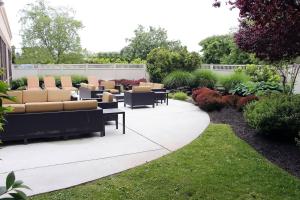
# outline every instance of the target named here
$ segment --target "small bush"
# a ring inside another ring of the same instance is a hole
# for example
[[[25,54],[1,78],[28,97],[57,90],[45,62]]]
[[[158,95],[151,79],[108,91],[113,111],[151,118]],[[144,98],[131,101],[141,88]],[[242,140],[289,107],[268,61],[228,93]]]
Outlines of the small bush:
[[[198,87],[206,87],[212,89],[214,88],[217,82],[217,76],[212,70],[206,69],[201,69],[193,72],[193,74],[195,78],[195,85]]]
[[[192,74],[188,72],[182,71],[175,71],[166,76],[163,82],[166,87],[172,89],[176,89],[180,87],[191,87],[194,83],[194,78]]]
[[[186,93],[182,92],[177,92],[173,94],[172,97],[172,98],[176,100],[180,100],[185,101],[188,97],[188,95]]]
[[[220,76],[219,78],[220,84],[224,87],[225,91],[225,92],[229,93],[232,90],[238,85],[242,83],[245,83],[249,81],[249,77],[245,74],[243,73],[239,73],[235,72],[235,73],[228,75],[224,76]]]
[[[12,90],[16,90],[18,89],[25,88],[25,87],[27,84],[27,80],[24,76],[23,78],[16,79],[11,81],[10,86]]]
[[[73,75],[71,76],[72,82],[72,83],[74,87],[79,85],[81,83],[87,83],[88,81],[86,76],[77,75]]]
[[[245,108],[244,116],[247,122],[250,126],[254,128],[261,133],[268,135],[281,136],[285,138],[293,138],[297,136],[300,130],[300,95],[271,95],[273,96],[263,98],[253,103],[248,104]]]
[[[223,103],[222,99],[222,95],[216,91],[206,88],[201,88],[193,91],[193,95],[192,96],[197,105],[203,110],[206,111],[211,112],[209,111],[219,110],[223,108],[225,104]]]

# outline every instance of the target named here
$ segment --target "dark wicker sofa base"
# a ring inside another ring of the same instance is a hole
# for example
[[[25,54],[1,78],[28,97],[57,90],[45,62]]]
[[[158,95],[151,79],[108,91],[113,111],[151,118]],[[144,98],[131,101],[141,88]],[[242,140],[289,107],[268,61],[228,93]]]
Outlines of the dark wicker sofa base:
[[[100,136],[103,136],[104,126],[103,109],[96,109],[92,110],[82,110],[68,111],[50,112],[32,113],[8,114],[5,116],[6,120],[4,127],[4,132],[0,133],[0,141],[12,141],[23,140],[26,144],[28,139],[39,138],[44,138],[61,137],[68,138],[69,136],[73,136],[85,134],[89,134],[93,132],[101,132]]]
[[[124,95],[124,107],[126,107],[126,105],[129,105],[131,108],[141,106],[152,105],[153,109],[155,106],[155,96],[154,92],[140,92],[136,93],[130,92],[125,92]]]

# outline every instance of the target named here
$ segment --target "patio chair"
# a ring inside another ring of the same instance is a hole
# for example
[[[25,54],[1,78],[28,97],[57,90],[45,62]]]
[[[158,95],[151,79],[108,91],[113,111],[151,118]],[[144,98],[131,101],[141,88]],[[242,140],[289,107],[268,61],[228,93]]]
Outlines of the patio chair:
[[[60,89],[56,87],[55,78],[52,76],[46,76],[42,79],[44,79],[44,85],[45,89],[50,90],[58,90]]]
[[[104,88],[104,90],[113,94],[119,94],[120,92],[120,88],[121,90],[120,86],[116,86],[115,81],[101,81],[101,82],[100,86]]]
[[[61,85],[63,90],[76,91],[77,93],[78,89],[74,87],[73,88],[71,77],[69,76],[61,76]]]
[[[131,91],[128,91],[124,92],[124,106],[125,108],[127,104],[128,105],[132,108],[137,106],[141,106],[152,105],[153,109],[155,106],[155,94],[152,90],[151,92],[151,87],[145,86],[134,86]]]
[[[40,86],[39,85],[39,78],[36,76],[28,76],[27,79],[27,90],[41,90]]]
[[[99,84],[98,80],[96,76],[88,76],[88,84],[93,86],[97,88],[99,88]]]

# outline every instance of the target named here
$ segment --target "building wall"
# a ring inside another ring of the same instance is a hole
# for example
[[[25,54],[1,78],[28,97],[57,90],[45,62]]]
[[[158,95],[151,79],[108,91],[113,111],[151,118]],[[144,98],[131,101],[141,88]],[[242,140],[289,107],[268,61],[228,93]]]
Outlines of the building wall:
[[[1,75],[1,79],[8,82],[12,79],[11,60],[11,42],[12,36],[11,31],[6,13],[4,6],[0,6],[0,67],[3,71],[3,74]]]

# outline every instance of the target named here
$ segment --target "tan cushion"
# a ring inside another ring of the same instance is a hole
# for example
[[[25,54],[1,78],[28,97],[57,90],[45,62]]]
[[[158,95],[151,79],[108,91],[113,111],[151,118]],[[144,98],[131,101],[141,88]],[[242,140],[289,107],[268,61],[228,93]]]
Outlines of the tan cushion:
[[[23,100],[22,101],[23,95],[22,91],[8,91],[7,93],[8,95],[16,98],[15,100],[17,101],[13,102],[15,101],[11,101],[6,99],[2,99],[2,103],[5,104],[22,104]]]
[[[112,94],[108,92],[104,92],[102,96],[102,102],[113,102],[113,94]]]
[[[97,107],[98,105],[96,100],[86,100],[82,101],[67,101],[63,102],[64,108],[64,110],[86,110],[97,109]]]
[[[64,87],[61,89],[65,90],[72,91],[77,91],[78,89],[74,87]]]
[[[94,86],[97,87],[99,86],[99,82],[96,76],[88,76],[88,82],[89,84]]]
[[[2,106],[5,107],[11,107],[13,109],[12,112],[13,113],[24,113],[25,111],[25,104],[6,104]]]
[[[96,90],[96,86],[90,84],[82,83],[81,82],[80,86],[86,88],[88,88],[90,90]]]
[[[35,76],[28,76],[27,79],[27,88],[30,89],[35,89],[39,88],[39,78]]]
[[[101,81],[101,86],[104,86],[105,89],[114,89],[115,87],[115,81]]]
[[[27,103],[25,104],[25,108],[26,112],[47,112],[58,111],[62,111],[63,109],[63,102],[36,102],[32,103]]]
[[[119,93],[119,90],[115,89],[107,89],[106,91],[114,94]]]
[[[154,84],[151,82],[140,82],[140,85],[138,86],[142,86],[151,87],[152,88]]]
[[[44,89],[48,90],[61,90],[59,88],[55,87],[48,87]]]
[[[55,102],[66,101],[70,101],[71,99],[71,92],[68,90],[48,90],[48,102]]]
[[[47,88],[56,88],[56,85],[54,77],[50,76],[46,77],[43,78],[45,87],[45,88],[49,89]]]
[[[73,87],[71,77],[69,76],[61,76],[61,84],[62,88],[69,87]]]
[[[153,85],[152,89],[163,89],[164,87],[164,85],[162,84],[157,83],[153,83]]]
[[[132,89],[133,94],[134,93],[143,92],[151,92],[151,87],[147,86],[133,86]]]
[[[23,103],[40,102],[47,102],[47,91],[45,90],[24,90],[23,93]]]

